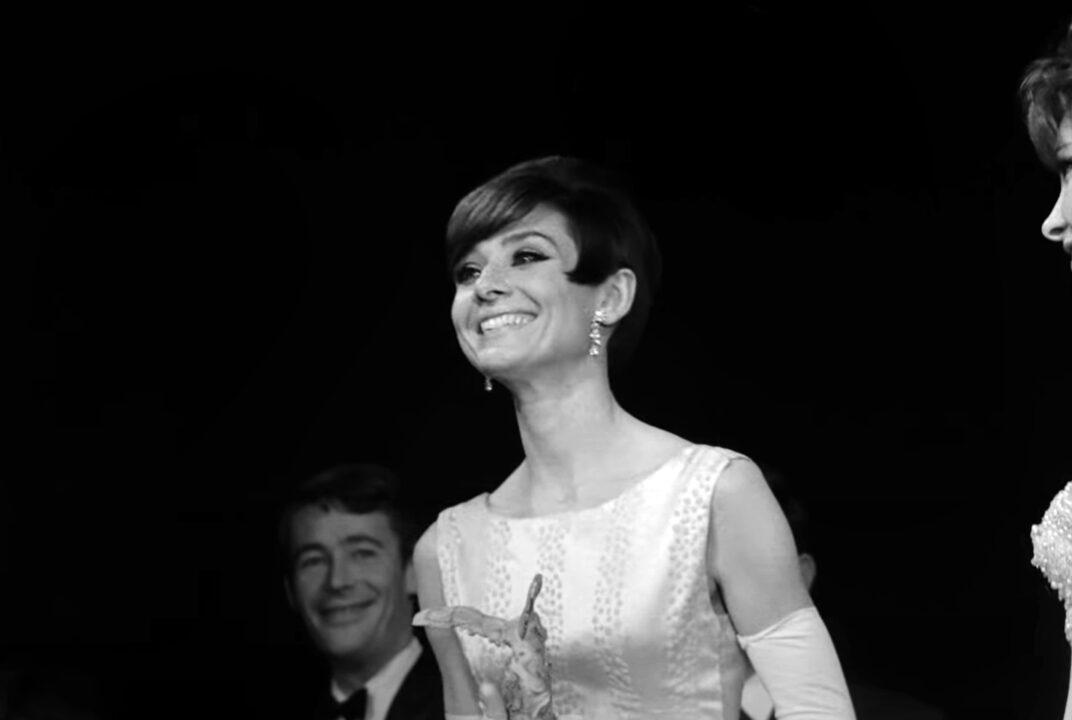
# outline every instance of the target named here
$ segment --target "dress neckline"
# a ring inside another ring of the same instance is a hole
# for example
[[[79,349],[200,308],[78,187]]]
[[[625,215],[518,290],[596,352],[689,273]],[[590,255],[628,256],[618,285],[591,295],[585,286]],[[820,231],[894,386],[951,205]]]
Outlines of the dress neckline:
[[[573,510],[566,510],[539,515],[523,516],[515,516],[505,515],[492,509],[490,505],[490,492],[485,492],[477,496],[478,504],[485,513],[494,519],[518,522],[547,520],[601,511],[638,491],[680,459],[685,466],[693,451],[700,446],[693,443],[688,443],[679,450],[673,453],[666,459],[646,474],[616,495],[592,506]]]

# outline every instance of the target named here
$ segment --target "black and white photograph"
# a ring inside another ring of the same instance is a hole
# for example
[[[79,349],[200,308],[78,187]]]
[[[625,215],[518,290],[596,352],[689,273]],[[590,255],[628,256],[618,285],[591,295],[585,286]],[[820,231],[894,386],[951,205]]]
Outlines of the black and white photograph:
[[[1072,719],[1072,9],[1051,4],[969,5],[577,2],[530,4],[384,4],[331,7],[30,7],[10,11],[0,127],[9,276],[30,324],[8,346],[18,369],[11,458],[0,491],[0,720],[947,720]]]

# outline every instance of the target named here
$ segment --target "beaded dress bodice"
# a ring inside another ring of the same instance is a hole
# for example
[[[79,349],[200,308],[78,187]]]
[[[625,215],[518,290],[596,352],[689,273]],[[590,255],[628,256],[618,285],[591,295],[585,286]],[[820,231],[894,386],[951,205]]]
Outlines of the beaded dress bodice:
[[[438,554],[446,604],[471,606],[498,617],[515,617],[523,606],[534,573],[542,573],[545,582],[535,606],[547,630],[554,710],[559,719],[620,720],[631,718],[717,719],[737,716],[743,677],[743,658],[727,613],[711,599],[706,566],[706,550],[712,493],[721,471],[738,455],[727,450],[699,445],[688,447],[620,495],[594,508],[531,518],[507,518],[490,511],[487,493],[442,512],[437,522]],[[500,680],[508,652],[479,637],[457,633],[471,669],[479,682]]]
[[[1034,550],[1032,563],[1042,571],[1064,604],[1066,612],[1065,631],[1066,637],[1072,644],[1072,483],[1068,483],[1053,499],[1039,524],[1032,526],[1031,535]]]

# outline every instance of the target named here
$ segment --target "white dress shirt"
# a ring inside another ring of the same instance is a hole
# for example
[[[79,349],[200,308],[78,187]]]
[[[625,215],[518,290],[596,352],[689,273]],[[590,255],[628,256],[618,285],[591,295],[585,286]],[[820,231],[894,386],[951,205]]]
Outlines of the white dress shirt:
[[[365,720],[385,720],[392,702],[409,672],[415,665],[423,650],[417,639],[415,637],[377,673],[367,681],[365,688],[368,694],[365,715]],[[331,692],[336,701],[342,703],[349,697],[333,679],[331,683]]]

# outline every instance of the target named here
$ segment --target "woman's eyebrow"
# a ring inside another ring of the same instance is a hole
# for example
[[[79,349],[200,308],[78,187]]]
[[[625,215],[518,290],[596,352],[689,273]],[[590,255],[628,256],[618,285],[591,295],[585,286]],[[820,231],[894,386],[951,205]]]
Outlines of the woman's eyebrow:
[[[547,234],[539,231],[528,229],[530,230],[522,230],[509,234],[503,238],[503,244],[515,244],[529,237],[539,237],[548,241],[557,249],[558,245],[554,238]]]

